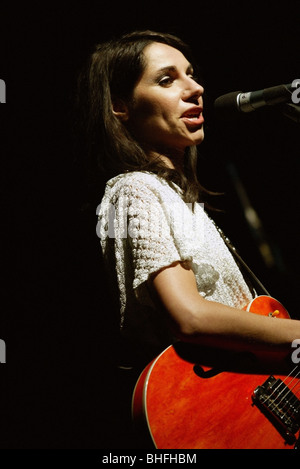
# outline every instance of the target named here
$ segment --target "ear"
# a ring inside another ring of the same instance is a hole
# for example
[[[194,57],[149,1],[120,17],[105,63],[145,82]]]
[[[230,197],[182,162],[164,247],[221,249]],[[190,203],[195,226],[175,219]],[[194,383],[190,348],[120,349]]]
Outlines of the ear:
[[[125,122],[129,119],[129,112],[128,107],[124,101],[122,99],[118,98],[114,98],[112,102],[112,107],[113,113],[120,121]]]

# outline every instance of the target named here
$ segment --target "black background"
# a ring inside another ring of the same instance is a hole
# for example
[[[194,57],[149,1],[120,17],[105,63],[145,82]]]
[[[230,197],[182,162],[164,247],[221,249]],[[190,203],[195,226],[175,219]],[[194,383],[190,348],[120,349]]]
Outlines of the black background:
[[[151,29],[175,33],[190,44],[202,71],[205,89],[206,141],[200,149],[199,169],[200,179],[208,188],[226,192],[221,204],[225,211],[215,217],[251,267],[273,295],[285,305],[293,317],[300,317],[298,308],[299,262],[298,241],[299,211],[299,125],[284,116],[279,108],[265,109],[231,119],[217,119],[213,111],[213,102],[219,95],[236,90],[249,91],[290,82],[300,77],[299,2],[222,2],[197,0],[189,2],[78,2],[74,4],[46,2],[1,3],[1,41],[0,78],[6,81],[7,103],[0,106],[1,130],[1,181],[2,227],[1,231],[2,303],[0,335],[7,345],[7,362],[0,370],[1,389],[0,410],[2,448],[112,448],[119,444],[114,438],[117,414],[114,410],[114,375],[109,371],[114,355],[113,328],[101,264],[99,242],[95,232],[95,206],[92,211],[82,209],[85,203],[82,156],[73,147],[70,120],[76,75],[94,44],[115,35],[135,29]],[[266,240],[272,250],[275,262],[271,268],[266,266],[244,217],[244,213],[228,170],[229,161],[233,164],[254,208],[262,221]]]

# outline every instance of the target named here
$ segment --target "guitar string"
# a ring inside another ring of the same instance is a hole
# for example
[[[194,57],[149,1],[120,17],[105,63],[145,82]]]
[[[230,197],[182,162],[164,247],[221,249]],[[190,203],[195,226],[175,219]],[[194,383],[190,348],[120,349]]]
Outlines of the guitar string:
[[[286,376],[284,380],[280,382],[278,386],[274,389],[270,395],[271,396],[267,396],[265,400],[262,402],[264,403],[269,399],[271,399],[274,393],[278,391],[281,386],[284,386],[284,388],[281,392],[289,386],[286,383],[286,382],[292,375],[296,369],[300,367],[297,366],[299,365],[295,366],[293,370]],[[299,375],[300,371],[291,379],[291,380],[289,384]]]
[[[289,406],[288,407],[281,405],[272,403],[269,407],[270,410],[274,413],[276,412],[277,415],[280,419],[281,420],[286,422],[286,424],[290,421],[298,421],[298,418],[297,418],[299,410],[299,406],[295,407],[294,403],[289,402]]]
[[[270,396],[266,398],[262,403],[266,403],[269,399],[271,402],[271,399],[275,392],[279,390],[281,386],[282,387],[284,388],[279,392],[279,394],[270,405],[271,410],[279,410],[279,406],[281,405],[284,400],[292,390],[300,384],[298,380],[290,389],[291,383],[300,375],[300,371],[293,377],[292,378],[288,384],[284,384],[290,376],[291,376],[295,369],[299,368],[297,365],[292,371],[273,391]],[[293,394],[293,399],[289,401],[289,404],[295,406],[292,401],[297,402],[298,400],[298,406],[295,410],[297,411],[292,412],[292,416],[299,410],[300,402],[295,394]],[[281,412],[285,418],[288,414],[291,414],[291,408],[289,408],[285,413]],[[286,391],[279,402],[277,404],[276,401],[284,391]]]
[[[288,396],[289,392],[291,392],[293,393],[291,397],[293,398],[289,400],[290,405],[291,404],[293,404],[293,401],[296,402],[299,400],[295,394],[294,390],[299,384],[299,382],[296,382],[292,387],[291,384],[296,378],[300,373],[298,373],[290,382],[287,386],[286,384],[286,391],[284,395],[282,397],[281,401],[279,401],[276,405],[275,403],[277,398],[276,397],[274,401],[275,407],[277,407],[278,408],[281,403],[282,405],[283,400]],[[280,396],[280,394],[285,390],[283,389],[280,393],[278,397]],[[298,407],[299,409],[300,402],[298,402]]]
[[[277,410],[277,415],[279,415],[280,419],[284,419],[287,421],[295,420],[298,424],[299,401],[297,406],[296,407],[294,401],[296,400],[297,402],[297,398],[290,401],[289,399],[288,403],[288,407],[284,404],[280,403],[271,405],[270,407],[273,412]]]
[[[294,395],[293,399],[291,400],[291,404],[295,409],[298,414],[300,407],[300,402],[296,394],[297,392],[298,394],[298,390],[295,389],[298,385],[299,387],[299,383],[296,383],[291,390],[293,391]],[[299,392],[299,396],[300,398],[300,394]],[[295,405],[298,404],[297,406]]]
[[[300,383],[299,381],[293,385],[290,389],[293,393],[293,397],[290,402],[296,409],[298,411],[300,408],[300,400],[298,399],[297,392],[300,398]],[[297,404],[298,402],[298,406],[296,408],[295,404]],[[299,391],[297,390],[297,386],[299,387]]]

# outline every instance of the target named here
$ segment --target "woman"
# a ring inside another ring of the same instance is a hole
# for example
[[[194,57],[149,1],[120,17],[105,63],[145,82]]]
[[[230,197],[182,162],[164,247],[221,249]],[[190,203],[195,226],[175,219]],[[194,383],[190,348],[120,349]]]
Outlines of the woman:
[[[247,350],[255,353],[270,352],[274,359],[284,359],[291,351],[291,342],[300,336],[300,321],[271,318],[241,311],[254,295],[216,226],[206,213],[202,204],[208,192],[198,182],[196,169],[197,159],[197,147],[204,139],[203,95],[204,89],[196,79],[193,60],[187,46],[173,35],[144,31],[129,34],[98,46],[91,57],[85,78],[85,88],[88,92],[86,118],[91,153],[97,158],[98,166],[107,179],[105,194],[97,210],[99,217],[97,230],[115,298],[120,299],[120,327],[122,342],[119,365],[140,371],[147,362],[171,343],[178,340],[185,342],[220,347],[232,350]]]

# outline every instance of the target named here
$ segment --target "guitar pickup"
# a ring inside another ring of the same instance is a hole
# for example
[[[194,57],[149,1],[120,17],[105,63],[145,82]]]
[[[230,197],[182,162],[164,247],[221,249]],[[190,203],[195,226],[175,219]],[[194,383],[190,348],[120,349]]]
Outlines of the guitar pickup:
[[[255,389],[252,396],[253,405],[257,406],[260,410],[269,420],[284,438],[288,444],[292,444],[296,442],[295,434],[296,434],[300,427],[300,401],[292,391],[286,386],[282,380],[270,376],[263,384]]]

